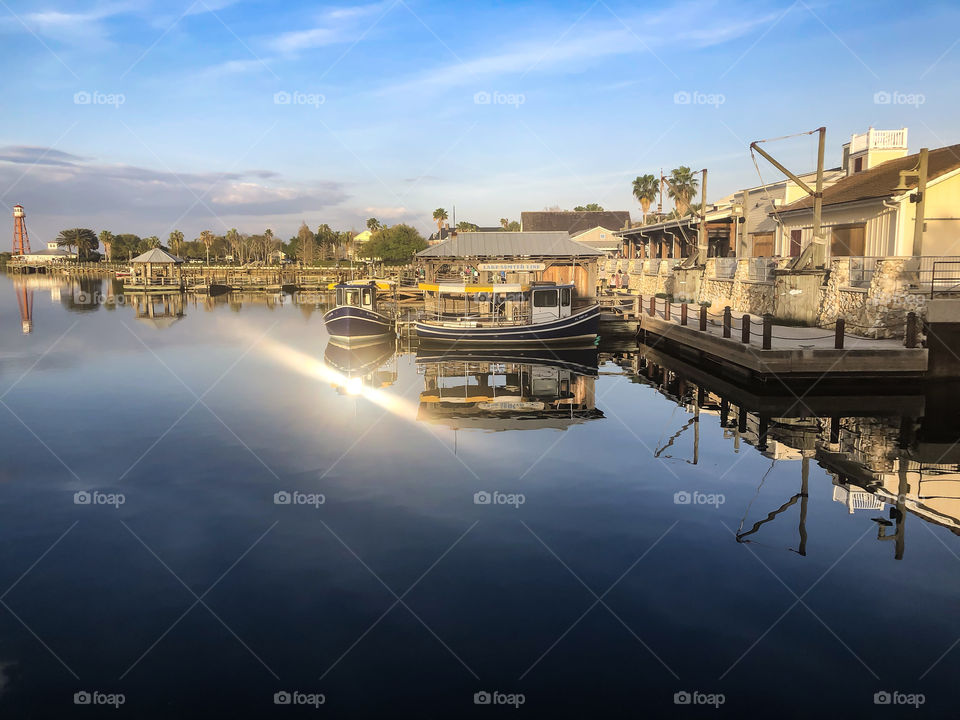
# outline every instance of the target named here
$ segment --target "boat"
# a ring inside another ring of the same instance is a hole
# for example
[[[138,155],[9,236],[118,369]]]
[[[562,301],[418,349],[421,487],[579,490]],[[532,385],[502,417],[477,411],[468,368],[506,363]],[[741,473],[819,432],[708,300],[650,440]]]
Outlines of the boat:
[[[599,350],[592,342],[587,345],[570,347],[533,347],[509,348],[498,346],[494,348],[417,348],[415,361],[419,366],[439,362],[482,363],[523,363],[560,368],[585,376],[598,377]]]
[[[556,344],[582,344],[586,341],[595,341],[598,333],[600,310],[599,305],[592,304],[579,308],[574,307],[575,296],[574,285],[549,282],[535,282],[530,285],[510,284],[483,285],[461,284],[419,284],[425,298],[424,317],[415,323],[416,334],[422,344],[492,345],[513,346]]]
[[[332,284],[328,287],[335,291],[335,307],[324,314],[323,318],[325,326],[331,338],[341,344],[352,346],[359,344],[367,344],[393,334],[394,323],[392,318],[378,311],[378,290],[390,287],[372,280],[359,282],[355,281]]]

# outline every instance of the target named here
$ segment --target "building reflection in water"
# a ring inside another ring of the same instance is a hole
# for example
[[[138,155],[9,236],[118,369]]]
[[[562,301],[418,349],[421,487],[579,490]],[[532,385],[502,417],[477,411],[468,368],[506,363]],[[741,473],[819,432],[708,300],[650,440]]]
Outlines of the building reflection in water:
[[[500,431],[550,428],[563,430],[572,425],[603,417],[603,412],[595,407],[595,385],[597,374],[597,350],[589,349],[548,351],[434,352],[419,350],[417,356],[418,368],[424,377],[424,389],[420,396],[418,420],[447,426],[453,429],[480,429],[493,432]]]
[[[795,552],[806,554],[806,524],[810,462],[818,464],[834,479],[833,500],[844,504],[850,513],[864,512],[877,526],[877,540],[892,543],[894,558],[903,558],[907,515],[912,515],[960,534],[960,419],[955,411],[960,397],[960,384],[903,384],[896,386],[858,383],[854,380],[812,382],[806,387],[778,383],[743,385],[712,368],[707,369],[643,344],[639,353],[623,353],[609,357],[631,373],[635,380],[652,386],[690,413],[691,418],[656,448],[656,456],[676,457],[686,432],[693,440],[686,461],[697,464],[700,414],[715,414],[734,452],[740,452],[745,442],[771,459],[771,466],[759,480],[758,493],[775,462],[798,462],[800,473],[795,491],[755,522],[747,519],[747,514],[757,515],[757,509],[748,507],[735,538],[740,542],[756,542],[768,523],[776,522],[796,505],[800,509]]]

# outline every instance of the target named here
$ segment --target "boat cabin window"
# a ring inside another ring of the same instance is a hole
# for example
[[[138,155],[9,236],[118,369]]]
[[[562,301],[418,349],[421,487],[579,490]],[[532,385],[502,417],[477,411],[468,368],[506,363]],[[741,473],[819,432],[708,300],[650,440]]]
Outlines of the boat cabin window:
[[[362,305],[365,307],[372,307],[372,289],[368,288],[364,288],[362,291]]]
[[[533,304],[535,308],[552,307],[556,307],[558,304],[558,292],[555,288],[550,290],[536,290],[533,294]]]
[[[571,303],[571,288],[564,288],[560,290],[561,306],[565,307],[569,307]]]
[[[359,306],[360,302],[360,288],[346,288],[338,290],[338,305],[347,306]]]

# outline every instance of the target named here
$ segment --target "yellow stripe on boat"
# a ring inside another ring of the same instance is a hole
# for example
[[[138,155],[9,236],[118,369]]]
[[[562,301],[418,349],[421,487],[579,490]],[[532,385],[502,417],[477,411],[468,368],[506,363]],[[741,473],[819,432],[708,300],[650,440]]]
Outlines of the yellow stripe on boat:
[[[531,287],[517,284],[477,285],[471,284],[467,285],[447,284],[433,284],[419,283],[418,289],[429,292],[434,292],[442,294],[494,293],[519,292],[525,292]]]

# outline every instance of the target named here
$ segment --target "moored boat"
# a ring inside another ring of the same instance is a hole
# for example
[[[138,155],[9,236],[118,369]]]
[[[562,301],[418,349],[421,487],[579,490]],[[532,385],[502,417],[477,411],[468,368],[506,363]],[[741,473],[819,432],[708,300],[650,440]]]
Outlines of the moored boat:
[[[415,326],[417,336],[422,343],[469,345],[514,345],[573,344],[596,340],[599,327],[599,306],[594,304],[574,309],[574,285],[542,282],[530,285],[509,284],[483,285],[422,284],[418,287],[425,292],[425,315]]]
[[[366,281],[334,284],[336,306],[324,314],[323,318],[326,328],[332,339],[346,345],[363,344],[392,334],[394,327],[393,319],[378,311],[377,281]]]

